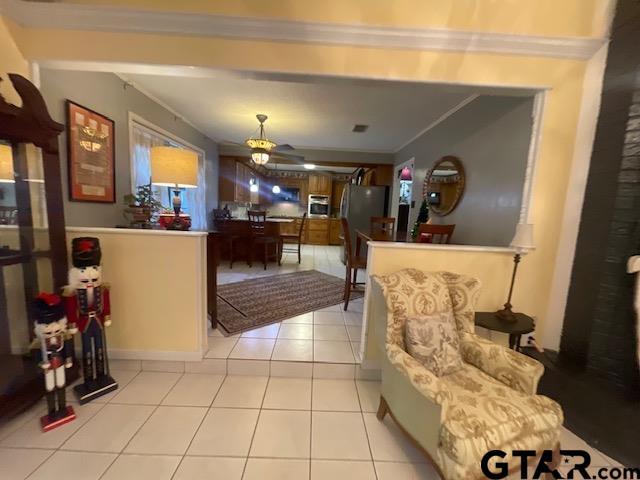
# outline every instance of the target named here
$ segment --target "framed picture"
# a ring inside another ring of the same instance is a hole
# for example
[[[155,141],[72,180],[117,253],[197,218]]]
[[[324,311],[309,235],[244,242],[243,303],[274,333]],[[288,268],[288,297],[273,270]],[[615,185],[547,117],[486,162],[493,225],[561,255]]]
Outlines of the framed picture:
[[[67,125],[67,155],[69,186],[69,197],[71,201],[99,202],[104,203],[115,203],[115,122],[107,117],[71,101],[67,99],[66,103]]]

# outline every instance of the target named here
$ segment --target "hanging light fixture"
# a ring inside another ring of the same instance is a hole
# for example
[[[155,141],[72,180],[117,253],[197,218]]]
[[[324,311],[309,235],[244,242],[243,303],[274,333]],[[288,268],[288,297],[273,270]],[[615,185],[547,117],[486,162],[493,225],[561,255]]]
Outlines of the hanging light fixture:
[[[276,184],[274,184],[272,188],[272,193],[274,194],[278,194],[281,192],[281,188]],[[277,175],[277,164],[274,164],[276,172],[276,177]]]
[[[261,114],[257,114],[256,117],[260,123],[259,130],[259,138],[250,138],[245,140],[245,144],[251,149],[251,157],[254,163],[258,165],[265,165],[270,159],[271,150],[276,147],[276,144],[267,138],[264,131],[264,122],[268,119],[267,115]]]
[[[406,181],[410,181],[412,180],[412,176],[411,169],[408,167],[406,166],[401,170],[400,179]]]

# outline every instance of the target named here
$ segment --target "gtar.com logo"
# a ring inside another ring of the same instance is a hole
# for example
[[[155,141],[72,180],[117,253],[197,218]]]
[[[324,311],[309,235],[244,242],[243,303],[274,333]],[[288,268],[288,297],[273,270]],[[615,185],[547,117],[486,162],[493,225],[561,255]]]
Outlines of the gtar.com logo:
[[[534,480],[546,478],[563,479],[627,480],[640,479],[640,468],[626,467],[603,467],[599,466],[590,468],[591,458],[588,452],[581,450],[559,450],[562,460],[558,466],[554,466],[553,450],[544,450],[540,453],[533,450],[514,450],[511,455],[510,462],[506,461],[507,453],[501,450],[491,450],[484,455],[481,461],[481,469],[486,478],[492,480],[506,479],[510,473],[520,472],[520,478]],[[568,468],[563,468],[564,474],[557,469],[564,465]]]

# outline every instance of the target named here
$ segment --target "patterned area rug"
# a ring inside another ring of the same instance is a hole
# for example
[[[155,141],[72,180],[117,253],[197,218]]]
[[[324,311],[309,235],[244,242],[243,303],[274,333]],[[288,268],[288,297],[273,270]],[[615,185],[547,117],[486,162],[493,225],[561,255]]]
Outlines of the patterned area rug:
[[[313,270],[265,277],[221,285],[218,286],[217,312],[218,322],[222,327],[222,334],[230,335],[273,323],[305,313],[341,303],[343,302],[344,280],[337,277]],[[351,299],[362,297],[362,291],[352,291]]]

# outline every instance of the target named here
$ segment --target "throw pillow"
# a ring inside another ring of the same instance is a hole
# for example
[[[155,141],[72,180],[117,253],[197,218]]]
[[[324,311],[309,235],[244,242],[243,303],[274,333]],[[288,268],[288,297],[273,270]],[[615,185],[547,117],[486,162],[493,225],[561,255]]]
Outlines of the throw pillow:
[[[405,329],[405,341],[407,352],[438,377],[452,373],[462,368],[463,364],[460,352],[460,342],[454,317],[452,312],[446,312],[429,315],[409,317],[406,322]]]

